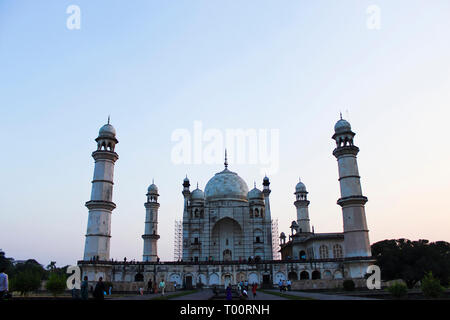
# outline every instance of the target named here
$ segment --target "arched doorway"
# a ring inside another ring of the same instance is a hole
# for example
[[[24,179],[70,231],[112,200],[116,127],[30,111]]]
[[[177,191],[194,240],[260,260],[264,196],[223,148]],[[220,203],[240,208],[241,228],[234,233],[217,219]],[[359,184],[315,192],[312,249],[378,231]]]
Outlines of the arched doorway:
[[[321,275],[319,271],[316,270],[312,272],[312,280],[321,279]]]
[[[288,279],[291,280],[298,280],[298,277],[296,272],[294,271],[292,271],[288,273]]]
[[[226,217],[221,219],[215,223],[212,229],[211,237],[211,241],[214,245],[212,246],[213,260],[222,261],[238,260],[238,258],[244,255],[243,236],[242,228],[237,221],[228,217]]]
[[[223,261],[231,261],[232,259],[232,254],[231,250],[227,249],[223,251]]]
[[[230,275],[225,275],[224,278],[224,284],[225,288],[228,287],[229,283],[230,285],[232,280]]]
[[[306,271],[302,271],[300,274],[300,280],[309,280],[309,273]]]

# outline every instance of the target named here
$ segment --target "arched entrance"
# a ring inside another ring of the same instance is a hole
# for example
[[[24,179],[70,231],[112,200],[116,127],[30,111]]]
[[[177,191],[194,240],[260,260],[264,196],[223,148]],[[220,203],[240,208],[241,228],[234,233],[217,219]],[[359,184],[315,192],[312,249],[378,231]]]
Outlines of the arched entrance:
[[[308,280],[309,278],[309,273],[306,271],[302,271],[300,274],[300,280]]]
[[[316,270],[312,272],[312,280],[321,279],[321,275],[319,271]]]
[[[221,219],[215,223],[212,229],[211,238],[213,253],[213,260],[224,260],[226,261],[237,260],[244,255],[243,236],[242,228],[237,221],[228,217],[226,217]]]
[[[291,271],[290,273],[289,271],[288,278],[290,280],[298,280],[298,277],[296,272],[295,271]]]
[[[227,249],[223,251],[223,261],[231,261],[232,259],[232,254],[231,250]]]

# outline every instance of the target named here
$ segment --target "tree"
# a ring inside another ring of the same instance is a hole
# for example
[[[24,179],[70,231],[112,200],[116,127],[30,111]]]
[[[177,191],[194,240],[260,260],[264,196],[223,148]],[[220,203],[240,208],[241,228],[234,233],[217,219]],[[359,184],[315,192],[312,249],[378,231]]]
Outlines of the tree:
[[[53,272],[52,272],[49,277],[49,278],[46,283],[46,289],[49,291],[55,296],[64,292],[66,288],[66,282],[67,280],[65,275],[61,275],[57,273]]]
[[[401,282],[397,282],[385,289],[389,292],[396,298],[401,298],[407,295],[407,286],[403,283]]]
[[[443,293],[444,289],[441,285],[439,279],[438,279],[434,277],[433,276],[432,272],[428,272],[424,277],[421,282],[421,288],[424,295],[429,298],[437,298]]]
[[[10,287],[11,287],[10,291],[18,291],[21,295],[25,295],[32,291],[35,291],[39,289],[41,284],[41,275],[38,273],[31,270],[26,270],[16,273],[10,282]]]
[[[403,279],[409,288],[412,288],[417,282],[421,280],[428,271],[431,271],[444,285],[448,285],[450,274],[450,243],[443,241],[431,243],[427,240],[423,240],[413,241],[405,239],[400,239],[396,240],[392,239],[378,242],[372,245],[372,255],[376,258],[378,267],[380,265],[382,280],[388,280]]]

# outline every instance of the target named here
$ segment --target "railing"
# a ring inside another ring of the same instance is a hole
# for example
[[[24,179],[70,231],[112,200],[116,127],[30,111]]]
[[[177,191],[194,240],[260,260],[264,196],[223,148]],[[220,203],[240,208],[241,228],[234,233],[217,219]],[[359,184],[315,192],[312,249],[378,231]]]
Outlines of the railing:
[[[269,264],[292,263],[313,263],[336,262],[342,262],[364,260],[371,260],[376,259],[373,257],[353,257],[349,258],[338,258],[316,259],[295,259],[273,260],[262,260],[256,261],[254,260],[250,261],[246,260],[240,261],[173,261],[158,262],[128,261],[106,261],[98,260],[94,261],[86,260],[88,261],[83,260],[77,261],[78,265],[254,265]]]

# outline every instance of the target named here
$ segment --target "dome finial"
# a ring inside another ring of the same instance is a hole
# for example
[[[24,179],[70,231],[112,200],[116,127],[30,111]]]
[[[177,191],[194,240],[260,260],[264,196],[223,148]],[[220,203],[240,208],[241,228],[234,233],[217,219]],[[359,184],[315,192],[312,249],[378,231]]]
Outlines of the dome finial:
[[[256,181],[254,181],[254,188],[256,188]]]
[[[340,118],[342,121],[342,112],[340,112]]]
[[[106,123],[110,124],[110,115],[108,115],[108,122]]]
[[[197,181],[197,190],[199,187],[199,185]]]
[[[224,164],[226,170],[228,166],[227,155],[227,150],[225,147],[225,159]]]

